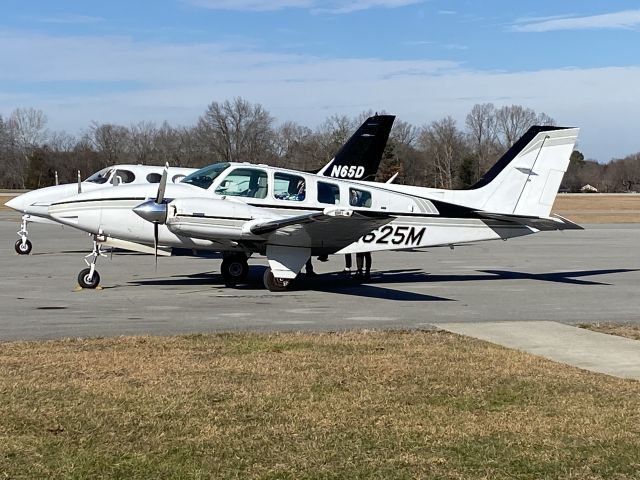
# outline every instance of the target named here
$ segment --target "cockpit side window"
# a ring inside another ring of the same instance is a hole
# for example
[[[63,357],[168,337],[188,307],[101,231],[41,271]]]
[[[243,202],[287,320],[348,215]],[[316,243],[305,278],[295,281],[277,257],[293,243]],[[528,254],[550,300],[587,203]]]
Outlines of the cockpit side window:
[[[332,204],[339,204],[340,200],[340,191],[339,186],[331,183],[321,182],[317,182],[317,199],[319,203]]]
[[[220,195],[235,196],[261,199],[266,197],[268,188],[268,180],[266,172],[262,170],[250,168],[238,168],[231,171],[215,190],[216,194]]]
[[[105,168],[97,172],[92,175],[85,180],[87,182],[99,184],[103,184],[107,182],[113,172],[113,168]]]
[[[199,188],[208,189],[219,175],[228,168],[230,167],[230,163],[215,163],[217,164],[210,165],[194,172],[184,178],[181,182],[199,187]]]
[[[304,178],[300,176],[277,172],[274,175],[274,197],[279,200],[302,201],[306,198],[306,183]]]
[[[362,207],[370,208],[372,203],[372,194],[368,191],[352,188],[348,190],[350,191],[349,202],[351,206]]]

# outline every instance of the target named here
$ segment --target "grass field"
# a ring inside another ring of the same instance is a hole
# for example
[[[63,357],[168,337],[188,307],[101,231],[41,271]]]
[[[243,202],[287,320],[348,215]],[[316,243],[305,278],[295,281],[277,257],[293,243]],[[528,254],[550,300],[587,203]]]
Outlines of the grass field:
[[[493,345],[442,332],[428,332],[370,332],[335,334],[224,335],[165,338],[126,338],[2,344],[0,351],[0,478],[250,478],[279,479],[321,478],[576,479],[640,479],[640,383],[586,372]]]
[[[572,195],[561,194],[557,197],[552,211],[579,224],[614,223],[640,223],[640,195],[619,194],[605,195],[592,194]],[[13,196],[0,196],[0,209],[10,210],[3,205]]]

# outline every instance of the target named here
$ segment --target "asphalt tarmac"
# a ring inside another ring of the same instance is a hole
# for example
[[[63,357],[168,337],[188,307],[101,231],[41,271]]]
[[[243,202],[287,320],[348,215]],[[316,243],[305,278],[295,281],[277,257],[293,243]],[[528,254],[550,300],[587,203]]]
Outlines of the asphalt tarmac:
[[[102,258],[98,261],[102,290],[79,290],[76,275],[85,265],[82,257],[91,251],[90,237],[73,229],[31,224],[29,229],[34,248],[30,256],[18,256],[14,251],[19,216],[3,209],[0,214],[0,340],[42,339],[150,334],[154,335],[230,331],[324,331],[389,328],[402,329],[425,328],[444,323],[544,320],[573,324],[584,322],[621,322],[640,323],[640,225],[593,225],[583,231],[545,232],[523,238],[448,248],[373,254],[373,279],[361,284],[340,273],[344,265],[342,257],[333,255],[327,263],[314,262],[319,277],[299,279],[291,292],[271,293],[262,286],[262,275],[267,263],[262,257],[251,260],[252,269],[247,285],[226,288],[219,273],[220,258],[161,257],[155,272],[153,256],[127,253],[114,254],[112,258]]]

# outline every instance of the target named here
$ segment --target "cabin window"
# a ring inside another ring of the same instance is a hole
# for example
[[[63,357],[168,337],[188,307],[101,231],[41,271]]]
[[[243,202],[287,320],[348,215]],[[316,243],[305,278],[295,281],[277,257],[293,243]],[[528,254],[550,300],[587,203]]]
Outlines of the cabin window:
[[[152,184],[159,183],[160,183],[162,176],[162,174],[156,173],[155,172],[147,175],[146,178],[147,182]]]
[[[306,198],[306,183],[304,178],[300,176],[283,173],[274,173],[274,197],[281,200],[302,201]]]
[[[372,197],[370,192],[363,190],[352,188],[350,188],[350,197],[349,202],[351,206],[360,207],[364,207],[368,208],[371,207],[372,201]]]
[[[268,186],[267,175],[265,171],[251,168],[239,168],[231,171],[215,190],[216,194],[220,195],[235,196],[261,199],[266,197]]]
[[[228,168],[230,167],[230,163],[215,163],[217,164],[210,165],[194,172],[184,178],[181,182],[199,187],[199,188],[208,189],[219,175]]]
[[[174,176],[173,175],[172,182],[174,183],[178,183],[182,181],[185,177],[185,175],[183,174],[178,174]]]
[[[317,199],[319,203],[330,204],[339,204],[340,198],[340,191],[339,186],[331,183],[321,182],[317,182]]]
[[[115,184],[127,184],[132,183],[135,179],[135,174],[129,170],[117,169],[114,175],[114,179],[111,181]]]

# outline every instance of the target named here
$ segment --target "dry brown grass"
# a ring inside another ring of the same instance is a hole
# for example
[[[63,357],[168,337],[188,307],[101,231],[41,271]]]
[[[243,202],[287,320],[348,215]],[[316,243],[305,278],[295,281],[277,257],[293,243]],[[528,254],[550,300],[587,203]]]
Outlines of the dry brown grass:
[[[577,223],[593,224],[598,223],[640,223],[640,195],[630,194],[609,195],[589,194],[578,195],[572,194],[568,195],[559,194],[556,199],[552,211]]]
[[[443,332],[354,332],[339,334],[248,334],[159,338],[130,338],[1,344],[0,365],[0,477],[17,478],[529,478],[638,478],[640,434],[640,383],[585,372],[520,353]]]
[[[0,195],[0,210],[12,210],[7,207],[4,204],[14,198],[16,197],[13,195],[6,196],[4,195]]]
[[[640,340],[640,325],[632,324],[624,324],[602,323],[598,323],[594,324],[586,324],[580,325],[581,327],[598,332],[624,337],[636,340]]]

